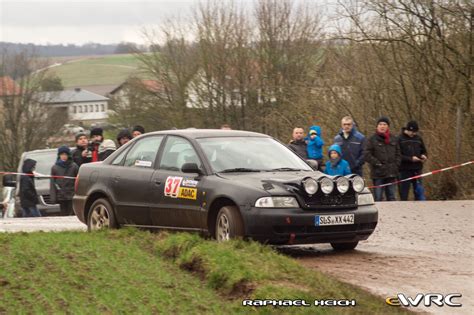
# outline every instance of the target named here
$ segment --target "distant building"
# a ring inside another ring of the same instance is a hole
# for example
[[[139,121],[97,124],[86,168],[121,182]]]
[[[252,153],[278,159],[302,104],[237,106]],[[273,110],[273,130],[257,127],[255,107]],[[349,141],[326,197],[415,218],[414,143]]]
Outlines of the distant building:
[[[45,105],[63,108],[67,111],[69,122],[78,123],[86,125],[105,123],[108,117],[108,104],[109,98],[102,96],[80,88],[75,88],[77,89],[51,92],[42,92],[38,93],[38,101]]]

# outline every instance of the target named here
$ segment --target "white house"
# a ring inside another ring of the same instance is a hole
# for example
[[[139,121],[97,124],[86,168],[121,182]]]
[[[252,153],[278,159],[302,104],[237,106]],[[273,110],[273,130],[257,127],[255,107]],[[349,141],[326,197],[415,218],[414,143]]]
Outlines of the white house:
[[[102,96],[80,88],[76,88],[72,90],[68,90],[51,92],[42,92],[38,93],[38,99],[40,103],[46,105],[65,108],[67,111],[69,121],[87,124],[98,123],[102,123],[106,121],[108,117],[108,104],[109,98]]]

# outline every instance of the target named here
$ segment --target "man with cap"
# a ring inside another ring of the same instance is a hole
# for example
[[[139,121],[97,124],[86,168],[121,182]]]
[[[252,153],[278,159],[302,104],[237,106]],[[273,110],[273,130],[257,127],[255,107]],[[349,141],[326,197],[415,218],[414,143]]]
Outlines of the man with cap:
[[[120,147],[130,141],[133,137],[129,130],[127,129],[123,129],[118,133],[117,138],[118,147]]]
[[[133,138],[134,138],[138,136],[145,133],[145,131],[144,127],[140,126],[141,125],[138,125],[134,126],[132,130],[132,134]]]
[[[375,186],[390,183],[395,181],[398,175],[398,170],[401,161],[400,150],[397,138],[391,134],[389,129],[390,121],[387,117],[380,117],[377,121],[376,132],[367,140],[363,156],[365,161],[370,165],[371,177]],[[387,185],[389,186],[375,188],[374,192],[375,196],[375,201],[383,201],[383,192],[385,191],[387,201],[392,201],[396,200],[395,195],[395,185]]]
[[[418,135],[419,127],[417,121],[409,121],[402,131],[399,137],[399,143],[402,161],[399,170],[400,179],[404,179],[419,175],[422,173],[423,164],[427,159],[427,152],[422,138]],[[399,188],[400,199],[405,202],[408,198],[411,184],[413,188],[415,200],[426,200],[424,193],[424,189],[422,185],[421,179],[414,179],[400,183]]]
[[[82,164],[89,163],[92,161],[91,154],[92,153],[87,150],[88,146],[88,139],[87,135],[83,132],[79,132],[81,133],[76,134],[75,138],[76,140],[76,149],[73,150],[72,154],[72,158],[75,163],[80,167]]]
[[[91,156],[92,162],[95,162],[100,161],[99,152],[98,154],[100,144],[102,143],[104,139],[103,134],[103,129],[99,127],[96,127],[91,130],[90,134],[91,142],[89,145],[89,151],[93,151]]]
[[[58,148],[58,154],[56,162],[52,167],[50,175],[58,177],[52,177],[50,181],[50,195],[52,203],[59,203],[61,215],[65,216],[73,214],[72,199],[73,200],[75,180],[73,178],[77,176],[79,168],[77,164],[73,161],[71,152],[68,146],[62,146]],[[61,178],[62,176],[67,177],[73,177],[71,178]]]

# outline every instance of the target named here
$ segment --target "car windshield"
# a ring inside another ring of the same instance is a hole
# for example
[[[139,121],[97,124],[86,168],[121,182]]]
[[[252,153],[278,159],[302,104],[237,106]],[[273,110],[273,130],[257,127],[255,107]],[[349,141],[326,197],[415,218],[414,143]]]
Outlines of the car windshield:
[[[37,163],[35,168],[35,172],[45,175],[50,175],[52,166],[55,164],[57,157],[57,153],[54,149],[54,151],[41,152],[29,153],[25,155],[24,159],[32,159],[36,161]]]
[[[258,137],[218,137],[216,138],[203,138],[197,139],[211,165],[213,172],[242,172],[269,171],[273,170],[282,171],[302,170],[309,171],[313,170],[308,165],[289,149],[282,144],[272,138]]]

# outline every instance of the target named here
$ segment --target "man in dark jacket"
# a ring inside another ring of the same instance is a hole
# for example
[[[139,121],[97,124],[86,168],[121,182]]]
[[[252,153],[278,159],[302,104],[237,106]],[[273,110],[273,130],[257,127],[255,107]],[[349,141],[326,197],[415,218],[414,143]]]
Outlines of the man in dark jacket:
[[[417,121],[410,121],[405,128],[402,128],[402,132],[399,138],[399,142],[402,161],[399,169],[400,173],[400,179],[404,179],[419,175],[422,173],[423,164],[427,159],[427,152],[422,138],[417,133],[419,129]],[[422,185],[421,179],[415,179],[413,180],[407,181],[400,183],[399,187],[400,199],[404,201],[408,200],[410,186],[413,185],[415,200],[426,200],[424,193],[424,189]]]
[[[306,159],[308,158],[307,151],[307,145],[304,139],[305,135],[304,133],[304,129],[300,127],[295,127],[292,134],[293,140],[291,140],[289,145],[288,146],[289,148],[301,157],[301,158]]]
[[[92,157],[91,152],[87,150],[88,146],[88,138],[86,134],[82,132],[81,132],[77,134],[76,135],[76,148],[72,153],[72,158],[75,164],[76,163],[79,167],[83,164],[92,162]]]
[[[91,147],[92,155],[91,153],[92,161],[93,162],[95,162],[100,161],[99,152],[99,148],[100,144],[104,141],[103,133],[103,129],[99,127],[95,128],[93,128],[90,133]]]
[[[67,216],[68,215],[73,215],[72,200],[74,193],[74,188],[75,180],[68,178],[56,178],[52,177],[50,181],[50,191],[51,201],[54,203],[59,203],[61,215]],[[77,176],[79,167],[73,162],[70,149],[66,146],[61,146],[58,150],[58,155],[57,160],[51,171],[51,176],[58,176],[75,177]]]
[[[369,163],[373,182],[376,186],[393,182],[395,181],[398,175],[398,169],[401,161],[400,150],[398,139],[391,134],[389,128],[390,122],[387,117],[380,117],[377,122],[376,133],[368,139],[364,151],[364,160]],[[389,185],[384,187],[375,188],[375,201],[382,201],[383,197],[383,191],[385,191],[387,201],[395,201],[395,185]]]
[[[343,117],[341,122],[342,128],[340,132],[336,135],[334,139],[334,143],[339,145],[342,150],[342,159],[346,160],[349,163],[352,173],[357,174],[363,177],[363,166],[364,162],[363,155],[363,151],[365,144],[366,139],[364,135],[357,130],[354,124],[352,117],[348,116]]]
[[[40,217],[41,215],[37,208],[38,200],[38,195],[35,187],[33,170],[34,171],[36,165],[36,161],[31,159],[26,159],[23,163],[22,172],[29,175],[21,175],[20,182],[20,203],[23,217]]]

